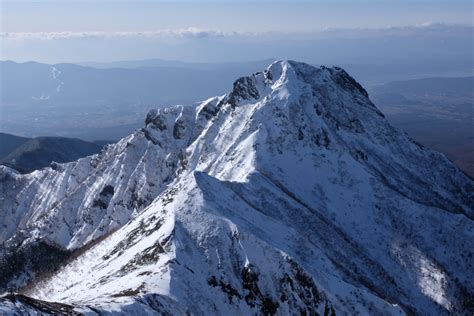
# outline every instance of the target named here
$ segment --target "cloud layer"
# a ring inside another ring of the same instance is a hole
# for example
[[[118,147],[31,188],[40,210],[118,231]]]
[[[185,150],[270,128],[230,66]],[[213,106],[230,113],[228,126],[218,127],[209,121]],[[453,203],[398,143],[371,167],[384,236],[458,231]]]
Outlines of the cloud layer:
[[[474,27],[471,25],[450,25],[439,23],[425,23],[419,25],[399,27],[371,28],[340,29],[330,28],[321,30],[294,32],[249,32],[210,30],[193,27],[178,29],[166,29],[150,31],[114,32],[70,32],[66,31],[62,32],[0,32],[0,38],[3,40],[50,40],[73,39],[99,39],[103,38],[118,39],[131,39],[135,38],[140,39],[154,39],[167,38],[190,39],[226,37],[283,37],[306,38],[316,39],[321,38],[359,38],[393,36],[439,35],[456,36],[473,34]]]
[[[226,32],[215,30],[205,30],[193,27],[188,27],[190,28],[172,30],[168,29],[152,31],[126,32],[103,32],[99,31],[93,32],[67,32],[69,31],[61,32],[4,32],[0,33],[0,38],[10,39],[29,40],[27,39],[38,40],[74,39],[81,38],[159,38],[193,38],[216,37],[231,36],[237,34],[234,32]]]

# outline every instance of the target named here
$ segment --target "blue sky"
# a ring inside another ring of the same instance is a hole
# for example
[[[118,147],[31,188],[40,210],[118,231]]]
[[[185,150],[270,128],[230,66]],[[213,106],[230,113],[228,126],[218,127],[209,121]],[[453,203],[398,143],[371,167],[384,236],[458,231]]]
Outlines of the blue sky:
[[[420,24],[428,22],[440,22],[454,24],[472,24],[472,1],[452,0],[448,1],[434,0],[411,1],[405,0],[359,0],[267,1],[167,1],[110,1],[106,0],[96,1],[16,1],[2,1],[2,32],[68,31],[143,31],[161,29],[195,27],[228,31],[296,31],[320,29],[329,27],[348,28],[362,27],[367,28]]]
[[[327,29],[343,29],[354,36],[353,30],[367,29],[378,30],[378,36],[383,37],[392,29],[409,28],[414,32],[427,25],[446,24],[445,32],[452,25],[472,25],[472,2],[463,0],[358,0],[271,1],[267,0],[253,1],[133,1],[129,0],[117,1],[0,1],[1,29],[1,59],[27,60],[37,60],[50,62],[63,61],[130,59],[161,57],[168,58],[172,57],[201,60],[204,56],[195,56],[182,50],[191,50],[206,45],[206,41],[213,41],[211,47],[217,47],[221,44],[230,47],[245,40],[250,43],[261,40],[262,33],[268,38],[268,31],[274,34],[286,34],[293,39],[300,34],[317,33],[320,37],[322,30],[328,36]],[[224,55],[211,57],[216,52],[209,52],[209,58],[225,59]],[[272,41],[285,40],[281,36],[273,37]],[[238,37],[239,41],[229,40],[231,36]],[[226,49],[219,47],[225,55]],[[361,37],[368,32],[361,32]]]

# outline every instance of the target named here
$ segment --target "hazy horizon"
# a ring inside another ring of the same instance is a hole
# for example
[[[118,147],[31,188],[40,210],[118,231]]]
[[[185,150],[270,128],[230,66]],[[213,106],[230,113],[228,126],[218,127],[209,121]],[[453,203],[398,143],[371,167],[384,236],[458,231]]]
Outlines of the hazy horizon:
[[[387,63],[383,56],[397,50],[397,54],[386,56],[396,62],[412,59],[418,60],[420,53],[426,53],[425,49],[431,49],[431,54],[448,54],[447,58],[472,64],[472,38],[473,34],[472,3],[464,0],[408,1],[367,0],[355,1],[340,0],[336,1],[319,0],[307,1],[176,1],[103,1],[1,1],[0,60],[31,61],[50,63],[108,62],[112,61],[154,59],[177,60],[187,62],[229,62],[258,60],[270,58],[298,60],[313,63]],[[446,58],[438,59],[433,62],[445,62]]]

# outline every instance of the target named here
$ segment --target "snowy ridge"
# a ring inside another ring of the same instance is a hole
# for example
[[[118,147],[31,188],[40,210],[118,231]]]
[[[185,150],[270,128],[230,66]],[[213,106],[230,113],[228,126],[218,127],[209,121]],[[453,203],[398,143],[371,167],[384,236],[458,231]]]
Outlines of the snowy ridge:
[[[7,265],[22,259],[33,251],[54,252],[55,265],[40,257],[14,269],[0,269],[0,288],[16,288],[32,300],[10,296],[0,297],[0,311],[21,312],[44,301],[66,304],[47,308],[65,308],[87,314],[101,313],[182,314],[314,314],[470,314],[474,290],[472,262],[474,226],[474,183],[441,154],[424,148],[388,124],[383,115],[370,101],[366,91],[342,69],[311,66],[290,61],[272,63],[265,71],[237,80],[229,94],[191,106],[179,106],[150,112],[146,119],[146,127],[108,147],[100,154],[21,176],[6,168],[0,170],[1,209],[0,258]]]

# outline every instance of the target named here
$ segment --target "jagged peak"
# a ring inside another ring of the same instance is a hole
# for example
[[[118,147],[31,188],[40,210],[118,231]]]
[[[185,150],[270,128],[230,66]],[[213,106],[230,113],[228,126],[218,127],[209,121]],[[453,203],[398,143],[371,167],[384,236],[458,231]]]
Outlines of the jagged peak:
[[[263,71],[255,73],[249,76],[242,77],[235,81],[232,90],[223,101],[224,103],[228,102],[233,106],[244,100],[257,100],[273,90],[283,86],[287,87],[293,85],[298,81],[312,85],[333,85],[351,93],[359,94],[368,99],[368,93],[358,82],[343,69],[337,66],[331,67],[324,66],[317,67],[306,63],[289,60],[276,60]]]
[[[278,83],[282,84],[298,80],[307,83],[326,83],[333,82],[337,84],[341,87],[347,90],[356,90],[366,97],[368,97],[366,90],[351,76],[342,68],[337,66],[330,67],[323,65],[318,67],[303,62],[299,62],[291,60],[278,60],[271,63],[263,73],[267,83],[270,83],[274,88]],[[259,72],[254,75],[260,74]]]
[[[257,101],[277,89],[283,87],[288,87],[299,81],[311,85],[329,85],[333,84],[346,91],[359,94],[368,99],[368,93],[360,84],[343,69],[337,66],[333,67],[322,66],[318,67],[306,63],[289,60],[276,60],[265,69],[248,76],[244,76],[237,79],[233,84],[232,90],[224,96],[220,97],[214,97],[202,102],[198,103],[198,113],[203,114],[208,120],[215,116],[224,104],[229,104],[234,107],[245,101]],[[153,109],[148,112],[145,121],[146,126],[151,124],[160,129],[166,128],[162,122],[164,117],[170,113],[175,113],[181,111],[182,106],[173,106],[175,107],[160,109]]]
[[[185,133],[189,141],[195,138],[204,127],[217,116],[221,110],[227,106],[234,108],[240,105],[259,102],[269,97],[282,98],[286,99],[292,96],[298,96],[308,92],[308,88],[312,90],[312,96],[304,96],[314,98],[316,102],[328,105],[326,111],[334,113],[341,113],[340,108],[351,104],[373,109],[378,115],[383,116],[370,101],[367,93],[363,87],[343,69],[339,67],[313,66],[305,63],[288,60],[276,60],[264,70],[238,79],[233,84],[232,90],[226,95],[212,98],[189,107],[179,106],[149,111],[145,120],[145,136],[156,144],[160,143],[159,138],[156,134],[168,134],[171,130],[175,139],[181,138]],[[186,107],[193,113],[184,121],[177,119],[183,116],[183,112]],[[337,102],[339,106],[329,106],[336,97],[338,100],[347,99],[347,102]],[[339,118],[342,114],[337,116],[339,120],[350,121],[351,119]],[[195,129],[190,133],[182,132],[186,129]],[[341,99],[342,94],[347,96]],[[269,102],[268,105],[276,103]]]

